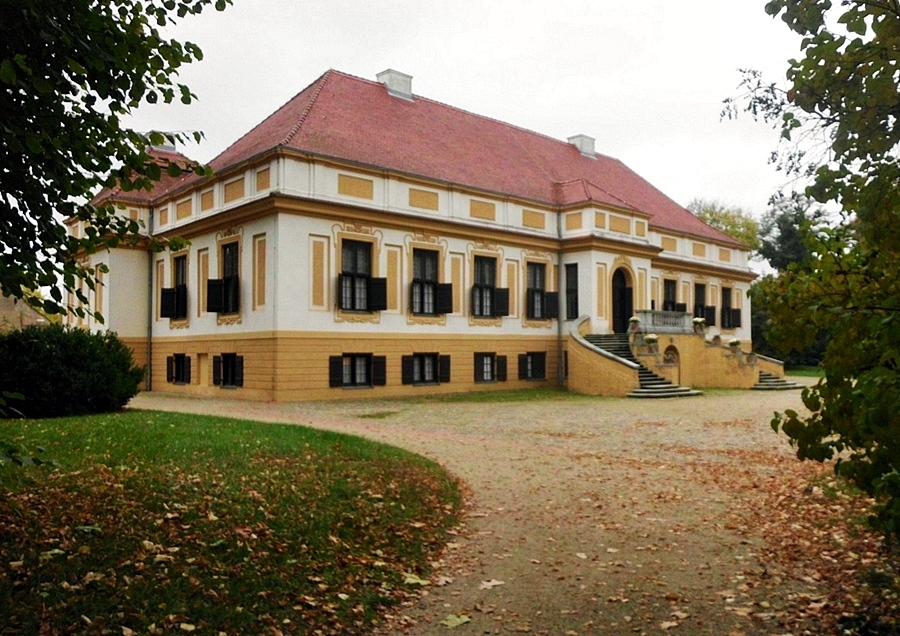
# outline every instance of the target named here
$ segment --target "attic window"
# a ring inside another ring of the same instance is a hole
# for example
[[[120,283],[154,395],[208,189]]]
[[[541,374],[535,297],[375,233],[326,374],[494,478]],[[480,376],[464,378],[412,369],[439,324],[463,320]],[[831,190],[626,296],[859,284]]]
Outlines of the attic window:
[[[403,73],[392,69],[388,69],[376,75],[378,81],[385,85],[390,95],[411,101],[413,100],[413,96],[411,88],[412,76]]]

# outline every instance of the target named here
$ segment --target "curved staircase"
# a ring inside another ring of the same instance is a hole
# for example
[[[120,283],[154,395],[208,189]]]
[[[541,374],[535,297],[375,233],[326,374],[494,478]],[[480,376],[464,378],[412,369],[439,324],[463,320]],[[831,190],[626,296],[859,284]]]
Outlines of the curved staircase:
[[[699,396],[701,392],[685,387],[675,385],[646,368],[632,353],[627,334],[592,334],[584,336],[586,340],[595,346],[604,350],[614,355],[639,365],[639,372],[640,388],[633,390],[627,397],[642,398],[657,398]]]

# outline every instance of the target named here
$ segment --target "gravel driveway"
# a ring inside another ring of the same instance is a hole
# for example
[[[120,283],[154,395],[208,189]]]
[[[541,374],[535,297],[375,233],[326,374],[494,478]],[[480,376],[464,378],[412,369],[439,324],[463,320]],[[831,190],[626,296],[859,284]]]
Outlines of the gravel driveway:
[[[778,633],[759,611],[758,592],[746,583],[766,569],[753,552],[762,539],[735,514],[737,509],[751,506],[792,455],[789,445],[769,427],[773,411],[802,407],[797,390],[776,392],[715,391],[693,398],[650,400],[575,397],[531,402],[459,403],[378,400],[276,404],[172,397],[142,393],[131,402],[132,407],[213,414],[276,422],[287,422],[355,434],[399,446],[434,459],[460,478],[469,490],[469,515],[420,598],[394,612],[386,632],[401,634],[599,634],[664,633],[738,635]],[[440,623],[450,615],[469,617],[469,621],[453,629]],[[758,616],[749,620],[751,606]]]

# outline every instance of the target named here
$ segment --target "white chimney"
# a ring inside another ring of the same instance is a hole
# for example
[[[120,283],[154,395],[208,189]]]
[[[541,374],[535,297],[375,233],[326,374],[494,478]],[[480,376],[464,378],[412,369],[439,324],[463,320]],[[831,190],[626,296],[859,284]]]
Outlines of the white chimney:
[[[414,100],[411,88],[412,76],[400,72],[392,69],[388,69],[376,75],[378,81],[386,86],[389,94],[393,96],[402,98],[410,101]]]
[[[590,158],[596,158],[595,145],[595,138],[586,135],[580,134],[568,138],[568,142],[576,147],[580,152],[583,155]]]

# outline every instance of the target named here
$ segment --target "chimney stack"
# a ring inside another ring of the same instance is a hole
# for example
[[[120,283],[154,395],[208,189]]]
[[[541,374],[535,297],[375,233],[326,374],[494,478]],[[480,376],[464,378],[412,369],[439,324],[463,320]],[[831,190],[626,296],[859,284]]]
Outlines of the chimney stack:
[[[378,81],[386,86],[390,95],[411,101],[413,100],[413,96],[411,88],[412,76],[400,72],[392,69],[388,69],[376,75]]]
[[[568,142],[576,147],[582,155],[591,158],[596,158],[595,145],[595,138],[586,135],[580,134],[568,138]]]

